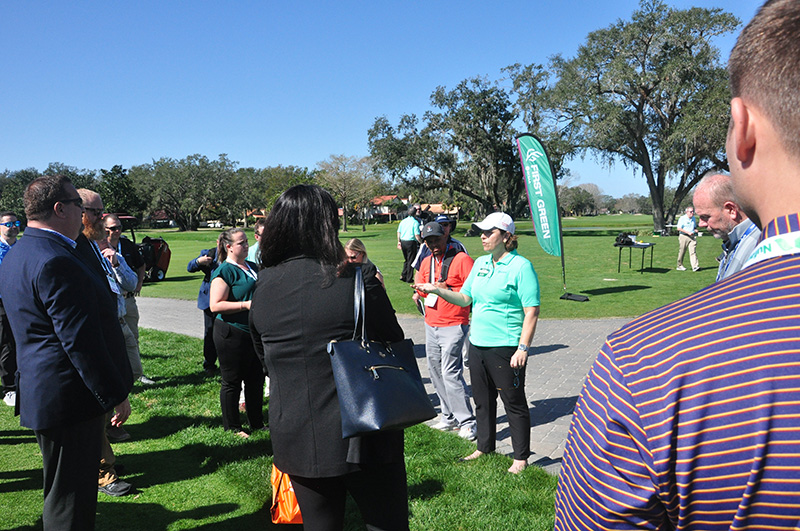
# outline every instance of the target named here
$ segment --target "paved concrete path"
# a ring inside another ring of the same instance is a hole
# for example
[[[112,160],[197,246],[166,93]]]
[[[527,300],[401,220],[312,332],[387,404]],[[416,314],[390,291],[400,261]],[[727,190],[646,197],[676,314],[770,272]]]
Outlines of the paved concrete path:
[[[552,473],[558,473],[573,409],[587,373],[607,335],[630,320],[626,318],[609,319],[564,320],[540,319],[526,373],[526,391],[530,406],[532,463],[536,463]],[[203,316],[194,301],[151,298],[138,298],[138,304],[141,315],[140,326],[201,338],[203,330]],[[400,315],[399,321],[405,332],[416,344],[420,369],[427,389],[433,400],[438,404],[428,373],[424,357],[425,332],[422,316]],[[507,455],[512,453],[508,424],[502,402],[498,399],[498,452]],[[198,352],[198,364],[202,356]]]

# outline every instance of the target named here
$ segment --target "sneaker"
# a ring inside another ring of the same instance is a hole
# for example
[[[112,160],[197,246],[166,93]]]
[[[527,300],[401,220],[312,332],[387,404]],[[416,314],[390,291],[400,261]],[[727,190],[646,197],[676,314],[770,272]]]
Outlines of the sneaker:
[[[7,406],[14,407],[16,404],[16,392],[14,391],[8,391],[5,395],[3,399],[3,401]]]
[[[693,271],[696,272],[700,270],[700,269],[698,266],[697,268],[693,268]]]
[[[676,269],[679,271],[686,271],[686,268],[682,265],[678,265]]]
[[[141,384],[146,385],[153,385],[157,382],[145,376],[140,376],[138,380]]]
[[[106,429],[106,433],[107,437],[110,442],[119,442],[127,440],[131,438],[131,436],[123,427],[119,426],[111,426]]]
[[[117,479],[111,483],[102,487],[98,487],[98,492],[99,492],[115,497],[119,497],[128,494],[132,487],[132,485],[120,479]]]
[[[462,438],[469,441],[473,441],[477,438],[476,431],[476,427],[473,425],[465,425],[460,428],[458,435]]]
[[[451,431],[456,429],[459,427],[454,423],[450,422],[443,420],[432,426],[435,429],[443,431]]]

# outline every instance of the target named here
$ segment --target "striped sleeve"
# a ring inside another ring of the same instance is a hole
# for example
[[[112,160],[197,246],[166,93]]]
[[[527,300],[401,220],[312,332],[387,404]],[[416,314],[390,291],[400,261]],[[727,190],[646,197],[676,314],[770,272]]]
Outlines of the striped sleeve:
[[[556,530],[571,530],[636,528],[659,529],[665,517],[663,507],[658,501],[658,491],[653,481],[652,458],[632,397],[607,343],[601,351],[590,372],[576,407],[566,446],[556,500]]]

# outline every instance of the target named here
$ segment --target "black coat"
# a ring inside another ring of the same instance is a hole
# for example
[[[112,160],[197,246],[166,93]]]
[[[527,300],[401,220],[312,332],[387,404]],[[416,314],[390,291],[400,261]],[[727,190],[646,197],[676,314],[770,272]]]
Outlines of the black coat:
[[[352,339],[354,329],[354,269],[348,268],[338,278],[331,269],[324,269],[316,260],[298,256],[261,271],[251,305],[250,324],[257,352],[262,358],[270,378],[269,423],[276,467],[287,473],[307,477],[329,477],[342,475],[356,469],[356,464],[403,462],[403,431],[383,433],[343,440],[338,399],[327,346],[330,341]],[[368,265],[363,270],[366,289],[367,332],[370,340],[399,341],[404,336],[385,291],[375,277],[375,268]]]

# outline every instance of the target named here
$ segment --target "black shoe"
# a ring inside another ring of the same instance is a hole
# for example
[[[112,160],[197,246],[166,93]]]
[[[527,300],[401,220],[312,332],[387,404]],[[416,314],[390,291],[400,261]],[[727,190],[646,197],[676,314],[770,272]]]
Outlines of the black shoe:
[[[131,436],[123,427],[119,426],[112,426],[106,428],[106,436],[110,442],[119,442],[127,440],[131,438]]]
[[[103,487],[98,487],[98,492],[99,492],[115,497],[119,497],[128,494],[132,487],[132,485],[120,479],[118,479],[113,482]]]

